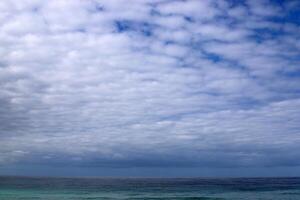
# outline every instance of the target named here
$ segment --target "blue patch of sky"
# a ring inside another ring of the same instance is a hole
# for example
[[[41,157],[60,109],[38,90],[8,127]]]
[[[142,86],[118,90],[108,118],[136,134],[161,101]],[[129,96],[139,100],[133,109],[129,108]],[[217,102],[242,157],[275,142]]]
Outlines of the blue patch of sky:
[[[276,0],[270,0],[276,7],[276,3],[279,6],[283,9],[283,12],[281,13],[277,13],[280,15],[270,17],[269,20],[279,23],[290,23],[298,25],[300,25],[300,1],[294,1]]]
[[[149,23],[145,22],[132,21],[126,20],[116,20],[115,22],[115,26],[117,30],[117,32],[121,33],[124,32],[131,31],[139,33],[145,36],[150,36],[153,34],[153,30],[155,27],[155,26]]]

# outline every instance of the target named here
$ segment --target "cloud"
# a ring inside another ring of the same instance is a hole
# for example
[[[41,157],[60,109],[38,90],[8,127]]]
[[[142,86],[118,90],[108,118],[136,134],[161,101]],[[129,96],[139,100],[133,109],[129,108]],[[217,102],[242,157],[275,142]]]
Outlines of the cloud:
[[[247,167],[252,166],[298,166],[300,105],[299,81],[299,25],[287,17],[290,7],[273,3],[262,10],[264,3],[245,2],[238,4],[227,1],[147,1],[98,1],[94,0],[34,1],[1,1],[0,6],[0,138],[0,165],[12,163],[65,164],[84,166],[144,167],[157,166]]]

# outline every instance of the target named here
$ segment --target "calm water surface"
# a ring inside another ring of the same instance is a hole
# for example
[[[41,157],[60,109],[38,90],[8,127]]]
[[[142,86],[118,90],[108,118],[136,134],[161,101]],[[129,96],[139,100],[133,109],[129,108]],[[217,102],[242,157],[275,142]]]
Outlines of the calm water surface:
[[[224,178],[220,179],[206,178],[167,179],[125,178],[41,178],[19,177],[0,177],[0,200],[75,200],[120,199],[133,199],[137,200],[148,199],[146,200],[172,199],[189,200],[187,199],[202,200],[267,200],[300,200],[300,178]]]

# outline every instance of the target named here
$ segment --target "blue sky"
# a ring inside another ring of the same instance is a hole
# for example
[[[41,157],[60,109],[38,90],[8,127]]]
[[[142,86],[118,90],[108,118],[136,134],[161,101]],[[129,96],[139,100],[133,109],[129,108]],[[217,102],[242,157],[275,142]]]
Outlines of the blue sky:
[[[0,174],[39,175],[162,176],[300,176],[300,9],[300,1],[275,1],[261,0],[257,1],[169,0],[56,0],[49,1],[34,0],[1,0],[0,8]]]

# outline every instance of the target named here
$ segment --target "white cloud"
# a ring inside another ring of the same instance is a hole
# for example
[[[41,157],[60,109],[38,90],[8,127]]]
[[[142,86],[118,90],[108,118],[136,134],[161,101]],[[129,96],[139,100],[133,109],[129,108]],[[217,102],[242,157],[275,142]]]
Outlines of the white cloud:
[[[299,102],[298,77],[290,78],[281,71],[296,72],[299,65],[299,46],[297,42],[297,25],[285,26],[286,35],[270,37],[259,37],[255,24],[262,20],[264,27],[270,23],[257,7],[249,9],[243,5],[231,7],[226,3],[217,5],[209,1],[176,1],[172,2],[154,1],[73,1],[2,1],[0,5],[0,104],[0,163],[5,164],[9,162],[77,162],[135,165],[138,160],[147,165],[150,161],[159,166],[159,161],[186,162],[191,165],[201,165],[228,166],[228,159],[237,160],[230,165],[292,165],[300,163],[289,161],[297,155],[300,128],[298,124],[300,117]],[[281,156],[287,156],[287,162],[270,155],[274,152]],[[270,8],[268,17],[277,10]],[[282,26],[278,21],[275,26]],[[223,21],[217,18],[223,16]]]

